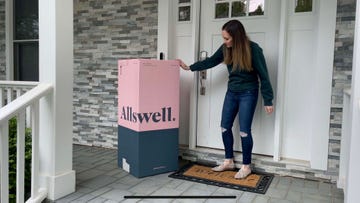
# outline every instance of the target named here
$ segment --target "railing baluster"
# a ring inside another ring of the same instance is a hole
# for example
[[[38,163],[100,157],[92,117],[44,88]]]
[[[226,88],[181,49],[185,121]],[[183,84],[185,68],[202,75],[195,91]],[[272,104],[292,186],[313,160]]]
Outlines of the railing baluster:
[[[21,88],[16,88],[16,98],[20,97],[22,92]]]
[[[0,108],[4,106],[5,104],[4,92],[3,88],[0,87]]]
[[[7,88],[7,104],[8,104],[13,100],[13,96],[12,91],[13,90],[10,86],[10,88]]]
[[[25,183],[24,185],[25,175],[25,110],[23,110],[18,114],[17,119],[17,157],[16,184],[16,188],[17,186],[16,195],[16,201],[20,203],[24,202],[24,189]]]
[[[8,126],[8,121],[0,125],[0,171],[1,183],[0,202],[4,203],[8,203],[9,199],[9,160],[9,152],[8,154],[9,147]]]
[[[16,196],[16,202],[23,202],[25,201],[30,203],[43,201],[47,195],[47,187],[40,188],[39,177],[40,160],[39,153],[39,99],[52,92],[52,86],[48,84],[42,84],[31,82],[5,81],[0,81],[0,184],[1,188],[0,197],[0,203],[9,203],[9,120],[14,117],[17,117],[17,147]],[[31,189],[31,198],[27,200],[24,199],[25,187],[25,138],[26,129],[25,125],[32,128],[32,140]],[[26,88],[25,90],[26,94],[22,95],[24,91],[22,88]],[[23,99],[15,99],[20,97]]]
[[[31,171],[32,177],[31,182],[32,180],[31,187],[31,197],[36,197],[38,196],[39,188],[39,141],[39,113],[39,101],[35,101],[31,106],[31,110],[32,132],[32,167]]]
[[[31,120],[30,107],[27,107],[26,110],[26,115],[25,113],[26,117],[25,124],[26,124],[26,128],[31,128]]]

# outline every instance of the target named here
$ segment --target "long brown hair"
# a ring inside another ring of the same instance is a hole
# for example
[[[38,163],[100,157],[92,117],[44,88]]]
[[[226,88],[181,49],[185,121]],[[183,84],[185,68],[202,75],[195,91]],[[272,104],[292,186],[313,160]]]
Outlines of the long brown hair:
[[[238,70],[251,71],[253,70],[251,60],[251,54],[250,43],[249,39],[246,34],[245,30],[241,22],[237,20],[231,20],[229,21],[223,25],[222,30],[227,32],[232,38],[232,47],[227,48],[229,47],[224,46],[224,52],[223,50],[224,56],[224,63],[228,65],[232,64],[233,66],[232,71]]]

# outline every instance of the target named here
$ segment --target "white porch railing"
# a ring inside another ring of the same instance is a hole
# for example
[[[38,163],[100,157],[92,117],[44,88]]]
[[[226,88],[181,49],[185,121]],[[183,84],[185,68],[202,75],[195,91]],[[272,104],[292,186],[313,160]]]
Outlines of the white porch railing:
[[[24,197],[25,173],[25,131],[26,109],[30,109],[30,114],[32,141],[32,152],[31,175],[31,197],[26,202],[40,202],[46,198],[48,189],[39,187],[39,117],[39,100],[53,91],[52,85],[34,82],[6,81],[0,81],[0,162],[0,185],[1,189],[0,196],[0,202],[5,203],[9,202],[9,120],[14,117],[17,117],[17,148],[16,191],[16,202],[20,203],[25,202]]]

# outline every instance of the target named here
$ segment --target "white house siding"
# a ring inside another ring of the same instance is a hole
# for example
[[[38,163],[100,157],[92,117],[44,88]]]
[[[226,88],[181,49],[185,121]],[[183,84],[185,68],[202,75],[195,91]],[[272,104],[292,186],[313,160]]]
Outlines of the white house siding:
[[[5,0],[0,0],[0,80],[5,80],[6,78],[6,69],[5,50]]]
[[[338,0],[337,13],[336,31],[333,75],[331,105],[329,150],[328,174],[337,176],[339,171],[340,146],[341,134],[342,113],[343,109],[343,90],[351,87],[351,83],[352,67],[354,35],[355,18],[356,4],[356,0]]]
[[[74,143],[114,148],[117,147],[117,74],[117,60],[129,58],[156,58],[157,48],[157,0],[106,0],[102,1],[94,0],[74,0],[74,79],[73,114],[74,124],[73,128],[74,136]]]

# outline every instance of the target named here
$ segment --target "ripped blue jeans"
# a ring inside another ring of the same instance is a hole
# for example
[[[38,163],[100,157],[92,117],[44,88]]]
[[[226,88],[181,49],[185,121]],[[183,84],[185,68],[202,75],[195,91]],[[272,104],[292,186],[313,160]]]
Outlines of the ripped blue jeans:
[[[251,127],[257,102],[258,96],[258,88],[253,90],[248,90],[241,92],[232,92],[229,90],[227,90],[223,105],[222,114],[221,124],[222,132],[222,137],[224,145],[225,151],[225,158],[229,159],[234,157],[233,148],[234,140],[232,130],[233,123],[237,114],[238,114],[239,119],[241,143],[243,156],[243,164],[247,165],[251,163],[251,157],[253,145],[253,141],[251,131]]]

